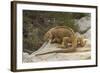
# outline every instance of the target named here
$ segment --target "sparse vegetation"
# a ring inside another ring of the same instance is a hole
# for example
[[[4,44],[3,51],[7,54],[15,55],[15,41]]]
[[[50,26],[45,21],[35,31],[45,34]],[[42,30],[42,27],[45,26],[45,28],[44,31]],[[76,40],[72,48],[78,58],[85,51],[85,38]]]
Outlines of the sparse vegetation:
[[[85,16],[89,16],[89,14],[87,13],[79,13],[63,12],[52,12],[48,11],[50,12],[44,11],[37,11],[23,10],[23,51],[25,51],[25,49],[32,51],[35,51],[39,49],[37,48],[40,48],[44,41],[43,38],[44,34],[51,28],[57,26],[68,26],[72,28],[75,32],[79,32],[80,30],[79,31],[79,26],[74,24],[76,22],[73,20],[78,19],[79,19]]]

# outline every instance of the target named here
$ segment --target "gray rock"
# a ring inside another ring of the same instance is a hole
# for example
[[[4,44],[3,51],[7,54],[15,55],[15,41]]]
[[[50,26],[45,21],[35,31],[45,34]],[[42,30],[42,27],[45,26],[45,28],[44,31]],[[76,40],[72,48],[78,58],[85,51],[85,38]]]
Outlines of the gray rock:
[[[84,17],[78,20],[76,20],[75,24],[78,25],[79,25],[81,31],[82,31],[88,28],[89,27],[91,27],[91,21],[90,17],[86,16],[87,17]]]

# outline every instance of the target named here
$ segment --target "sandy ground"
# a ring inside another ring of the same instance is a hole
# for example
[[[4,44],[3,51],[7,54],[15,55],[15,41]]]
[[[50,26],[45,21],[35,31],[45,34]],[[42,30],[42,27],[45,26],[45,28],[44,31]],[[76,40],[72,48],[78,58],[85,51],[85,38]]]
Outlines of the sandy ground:
[[[77,51],[76,52],[66,53],[51,53],[42,55],[36,56],[36,54],[39,54],[52,51],[56,50],[60,50],[63,48],[58,48],[58,46],[57,48],[58,44],[53,44],[47,43],[45,46],[45,44],[38,50],[34,52],[30,55],[27,53],[23,53],[23,61],[24,63],[33,62],[48,61],[60,61],[64,60],[62,61],[67,60],[82,60],[91,59],[91,53],[90,42],[89,39],[86,45],[87,46],[77,48]]]

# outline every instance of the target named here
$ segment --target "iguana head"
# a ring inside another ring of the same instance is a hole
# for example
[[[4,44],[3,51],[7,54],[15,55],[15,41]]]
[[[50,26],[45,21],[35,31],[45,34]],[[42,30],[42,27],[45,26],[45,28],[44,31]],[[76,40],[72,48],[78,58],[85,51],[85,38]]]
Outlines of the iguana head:
[[[84,37],[84,36],[81,35],[81,36],[76,39],[78,39],[77,42],[78,46],[83,47],[85,46],[87,41]]]

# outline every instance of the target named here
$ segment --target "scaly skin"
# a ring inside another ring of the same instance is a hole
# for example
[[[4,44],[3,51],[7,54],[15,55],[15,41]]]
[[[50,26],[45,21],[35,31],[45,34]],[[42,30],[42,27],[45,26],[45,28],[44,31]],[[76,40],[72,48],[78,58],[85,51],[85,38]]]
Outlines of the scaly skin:
[[[57,47],[62,48],[62,50],[57,50],[53,51],[40,54],[36,54],[38,55],[42,55],[50,53],[59,53],[57,52],[62,53],[72,52],[76,51],[76,49],[78,46],[83,47],[85,46],[86,42],[87,41],[82,41],[85,39],[82,37],[78,37],[78,35],[76,35],[76,34],[70,27],[64,26],[57,26],[53,28],[52,28],[46,33],[44,37],[45,41],[47,41],[51,43],[57,43],[61,44]],[[69,47],[69,43],[70,45],[72,47]]]

